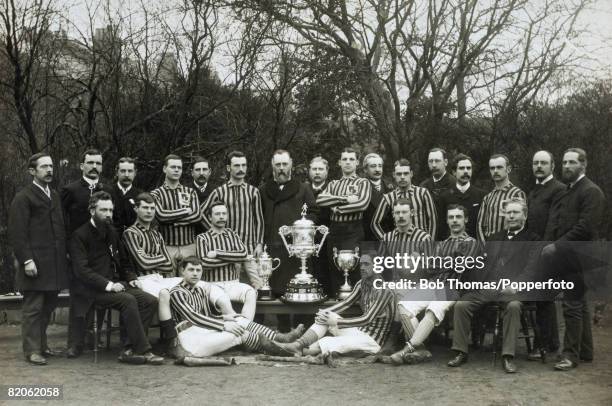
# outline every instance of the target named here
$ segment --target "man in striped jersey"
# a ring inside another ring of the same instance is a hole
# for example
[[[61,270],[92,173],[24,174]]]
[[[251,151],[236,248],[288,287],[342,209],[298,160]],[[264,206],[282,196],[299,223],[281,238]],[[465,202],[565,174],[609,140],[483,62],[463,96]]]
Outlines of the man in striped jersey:
[[[247,320],[253,320],[255,313],[257,297],[257,291],[252,287],[239,281],[239,269],[237,265],[247,260],[247,249],[236,232],[226,226],[228,215],[227,206],[222,202],[213,202],[205,213],[211,226],[208,231],[197,236],[196,241],[197,256],[200,260],[204,269],[203,280],[220,287],[232,301],[243,303],[242,314]],[[211,298],[213,302],[224,298],[214,294]]]
[[[508,157],[502,154],[494,154],[489,161],[489,168],[492,179],[495,185],[493,191],[484,196],[479,213],[477,222],[478,226],[478,237],[479,241],[483,242],[493,235],[505,229],[505,217],[503,213],[502,206],[503,202],[515,198],[520,198],[526,201],[526,194],[519,188],[510,181],[509,177],[512,167]]]
[[[400,159],[394,163],[394,177],[397,187],[394,191],[385,194],[377,208],[372,220],[372,228],[377,238],[382,239],[385,232],[389,231],[389,228],[385,229],[385,223],[391,224],[389,219],[394,203],[397,199],[404,198],[410,200],[413,213],[412,225],[424,231],[431,236],[435,235],[437,227],[437,219],[434,201],[429,191],[422,187],[412,185],[412,180],[413,172],[411,171],[410,162],[405,159]]]
[[[417,348],[421,347],[435,326],[441,323],[446,313],[456,301],[458,294],[443,289],[439,290],[429,290],[422,292],[429,296],[429,300],[407,300],[398,302],[398,313],[406,338],[406,347],[390,356],[391,360],[395,365],[424,360],[423,357],[410,357],[410,354],[414,353]],[[435,252],[437,258],[462,258],[461,261],[468,257],[475,258],[480,250],[477,241],[466,233],[466,224],[468,220],[468,211],[464,206],[452,204],[447,209],[447,221],[451,234],[447,239],[436,246]],[[465,269],[463,262],[454,269],[446,269],[442,267],[430,276],[431,280],[445,281],[450,275],[462,274]],[[423,311],[424,315],[420,321],[416,318]]]
[[[211,284],[200,282],[202,274],[202,265],[198,257],[188,257],[181,260],[179,267],[183,280],[170,291],[171,312],[177,327],[179,347],[174,350],[180,357],[181,353],[197,357],[205,357],[214,355],[239,345],[243,345],[247,349],[251,351],[262,351],[262,337],[280,342],[291,342],[301,335],[303,331],[303,325],[286,334],[278,333],[262,325],[253,322],[236,313],[226,313],[221,316],[215,316],[212,312],[215,302],[212,297]]]
[[[154,197],[156,208],[156,217],[159,223],[159,229],[171,257],[175,263],[179,256],[185,257],[195,255],[195,232],[196,224],[202,220],[199,209],[199,201],[195,190],[180,184],[180,178],[182,174],[182,159],[176,155],[168,155],[164,160],[163,171],[165,175],[164,184],[150,193]]]
[[[245,182],[247,167],[247,159],[244,153],[237,151],[232,151],[226,157],[226,167],[230,177],[229,181],[213,190],[206,202],[202,204],[201,211],[206,229],[211,227],[210,221],[205,214],[215,202],[220,201],[224,203],[227,208],[227,222],[226,227],[234,230],[247,248],[247,260],[242,262],[238,267],[243,268],[251,284],[257,289],[263,285],[257,273],[255,259],[263,251],[264,225],[264,219],[260,192],[257,188]]]
[[[371,200],[371,185],[368,180],[357,176],[356,171],[359,160],[356,150],[345,147],[338,162],[343,174],[341,179],[331,181],[324,190],[317,196],[316,205],[323,207],[331,207],[330,224],[330,229],[327,241],[327,248],[328,258],[333,261],[333,247],[339,250],[348,249],[355,249],[364,238],[364,232],[362,224],[362,218]],[[343,281],[341,272],[333,272],[336,266],[330,263],[332,292],[337,293]],[[353,285],[359,280],[359,275],[355,272],[350,272],[349,277]]]
[[[288,344],[283,344],[276,340],[268,344],[266,339],[264,345],[266,353],[289,356],[294,355],[315,355],[322,354],[329,362],[333,362],[332,354],[340,354],[358,351],[370,354],[376,354],[387,339],[395,314],[394,294],[389,290],[383,288],[379,281],[380,275],[373,271],[373,257],[375,253],[363,253],[360,259],[361,279],[355,286],[349,297],[333,306],[326,309],[319,310],[315,317],[315,323],[297,340]],[[357,302],[360,306],[363,312],[362,316],[343,318],[341,314]]]
[[[149,193],[144,192],[136,196],[134,210],[137,217],[135,223],[124,231],[122,238],[130,256],[132,265],[137,275],[137,279],[129,282],[132,287],[136,287],[158,298],[158,313],[159,323],[165,339],[169,342],[176,337],[175,326],[170,313],[170,301],[169,290],[182,280],[178,277],[173,277],[173,263],[160,232],[151,227],[155,216],[155,201]]]

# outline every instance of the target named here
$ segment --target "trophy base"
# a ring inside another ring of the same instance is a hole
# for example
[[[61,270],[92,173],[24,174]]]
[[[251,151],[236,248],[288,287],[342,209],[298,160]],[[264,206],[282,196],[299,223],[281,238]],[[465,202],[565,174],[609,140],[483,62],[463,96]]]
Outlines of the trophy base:
[[[258,300],[265,301],[271,301],[275,300],[275,299],[272,294],[271,290],[265,290],[262,289],[258,290]]]
[[[318,303],[323,302],[328,298],[323,292],[317,280],[313,277],[305,278],[303,274],[299,274],[288,283],[286,293],[280,298],[283,302],[290,303]]]

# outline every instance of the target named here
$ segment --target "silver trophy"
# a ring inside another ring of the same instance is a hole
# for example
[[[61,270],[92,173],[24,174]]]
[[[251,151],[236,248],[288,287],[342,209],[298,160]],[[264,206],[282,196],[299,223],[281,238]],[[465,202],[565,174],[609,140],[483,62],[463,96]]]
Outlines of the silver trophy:
[[[337,247],[333,247],[333,260],[336,267],[344,274],[344,284],[340,288],[338,295],[338,300],[345,300],[351,293],[353,288],[351,286],[348,281],[348,273],[357,268],[359,264],[359,249],[357,246],[354,251],[350,250],[342,250],[338,251]]]
[[[257,260],[257,269],[258,275],[262,278],[263,286],[259,290],[259,300],[264,300],[268,301],[274,299],[271,292],[271,288],[269,285],[269,280],[272,273],[275,270],[279,267],[281,262],[279,258],[274,258],[270,257],[266,250],[268,246],[264,246],[264,249]],[[274,261],[279,261],[274,267]]]
[[[279,228],[279,233],[290,257],[298,257],[301,261],[301,272],[295,275],[293,279],[288,283],[285,295],[281,299],[286,302],[295,303],[311,303],[324,301],[326,298],[316,278],[308,272],[307,259],[313,255],[318,256],[320,251],[329,232],[328,227],[323,225],[317,226],[310,220],[306,219],[306,215],[308,207],[305,203],[302,208],[301,219],[295,221],[292,226],[283,226]],[[322,236],[320,243],[315,244],[315,236],[318,231]],[[286,236],[291,236],[291,245],[287,241]]]

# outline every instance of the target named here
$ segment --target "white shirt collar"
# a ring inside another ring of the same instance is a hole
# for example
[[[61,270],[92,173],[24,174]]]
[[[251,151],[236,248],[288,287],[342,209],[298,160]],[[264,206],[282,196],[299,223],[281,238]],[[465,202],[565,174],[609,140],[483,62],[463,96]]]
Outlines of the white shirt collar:
[[[436,183],[442,180],[446,174],[446,170],[441,176],[436,179],[435,175],[432,175],[433,182]]]
[[[84,176],[83,175],[83,178],[90,186],[94,187],[98,184],[99,180],[100,179],[94,180],[90,179]]]
[[[121,184],[118,181],[117,185],[119,189],[123,194],[124,195],[128,193],[131,189],[132,188],[132,184],[130,184],[127,188],[123,188]]]
[[[536,180],[536,184],[540,184],[543,185],[550,181],[552,178],[553,180],[553,173],[546,177],[546,178],[541,181]]]
[[[580,175],[574,182],[570,183],[569,187],[572,188],[573,188],[575,184],[579,182],[584,176],[585,178],[585,174],[584,173]]]
[[[470,187],[471,186],[469,180],[465,185],[461,185],[458,183],[457,182],[456,187],[461,193],[465,193]]]
[[[207,186],[207,182],[203,185],[201,186],[195,182],[195,179],[194,182],[194,186],[198,189],[203,192],[205,190]]]
[[[44,188],[40,185],[37,182],[33,181],[33,184],[38,187],[50,198],[50,190],[48,185]]]

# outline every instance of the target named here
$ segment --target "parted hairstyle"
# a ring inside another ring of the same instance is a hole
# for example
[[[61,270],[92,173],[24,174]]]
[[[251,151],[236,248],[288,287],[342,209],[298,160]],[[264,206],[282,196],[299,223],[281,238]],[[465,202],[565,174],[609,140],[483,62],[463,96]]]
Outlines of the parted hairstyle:
[[[28,168],[32,169],[36,169],[38,162],[39,159],[45,157],[50,157],[49,153],[44,152],[40,152],[31,156],[28,161]]]
[[[96,209],[95,208],[96,206],[99,201],[111,201],[112,203],[112,198],[110,194],[108,192],[102,191],[97,191],[91,195],[88,205],[88,210]]]

